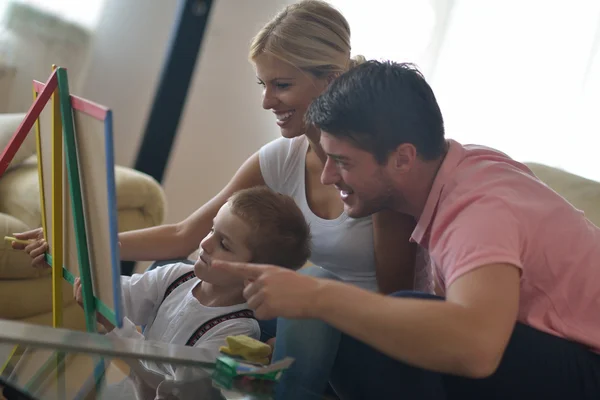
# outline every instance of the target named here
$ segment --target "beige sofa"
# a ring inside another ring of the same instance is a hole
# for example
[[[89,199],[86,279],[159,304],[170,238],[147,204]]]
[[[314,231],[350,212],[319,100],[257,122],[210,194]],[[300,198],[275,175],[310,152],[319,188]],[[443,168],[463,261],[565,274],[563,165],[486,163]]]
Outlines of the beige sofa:
[[[588,219],[593,222],[596,226],[600,226],[600,183],[567,172],[562,170],[535,163],[527,163],[528,166],[536,175],[540,179],[555,191],[565,198],[577,208],[583,211]]]
[[[14,319],[33,323],[50,325],[52,321],[51,279],[49,270],[39,270],[31,267],[30,258],[21,251],[14,251],[8,241],[0,240],[0,319]],[[39,196],[39,186],[36,157],[26,154],[18,154],[11,166],[0,179],[0,239],[7,235],[41,226],[41,210]],[[159,225],[164,222],[165,200],[164,192],[159,184],[149,176],[129,168],[117,166],[115,170],[119,231],[126,231]],[[84,329],[83,312],[73,301],[71,285],[65,283],[63,289],[63,300],[64,326],[73,329]],[[0,132],[14,132],[20,122],[22,116],[0,114]],[[28,136],[28,142],[22,146],[25,153],[31,152],[31,140]]]

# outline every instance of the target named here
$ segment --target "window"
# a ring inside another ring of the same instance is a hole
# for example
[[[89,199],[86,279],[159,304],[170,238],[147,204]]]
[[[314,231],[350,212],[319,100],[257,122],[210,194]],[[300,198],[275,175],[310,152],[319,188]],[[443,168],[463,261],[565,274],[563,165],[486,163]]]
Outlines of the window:
[[[446,122],[446,136],[464,143],[474,143],[491,146],[505,152],[518,161],[543,163],[595,180],[600,180],[600,166],[597,160],[600,126],[600,0],[529,0],[525,1],[511,0],[372,0],[366,3],[352,0],[330,0],[347,18],[351,26],[353,54],[361,53],[368,58],[415,62],[425,74],[437,97]]]
[[[430,79],[445,117],[448,136],[464,143],[477,143],[491,146],[505,152],[519,161],[536,162],[560,168],[591,179],[600,180],[600,166],[597,160],[598,136],[600,129],[600,61],[598,52],[600,43],[600,1],[545,0],[511,1],[497,0],[482,2],[459,0],[454,5],[452,16],[433,74]]]
[[[353,0],[329,0],[329,2],[341,12],[348,21],[351,29],[351,35],[352,55],[362,55],[369,59],[391,59],[398,61],[414,62],[420,66],[426,62],[428,50],[433,36],[436,23],[435,11],[429,1],[419,0],[372,0],[367,3]]]
[[[55,16],[59,16],[63,19],[77,24],[87,29],[92,30],[96,28],[105,0],[14,0],[0,0],[0,16],[2,16],[10,3],[19,3],[31,6],[44,11]]]

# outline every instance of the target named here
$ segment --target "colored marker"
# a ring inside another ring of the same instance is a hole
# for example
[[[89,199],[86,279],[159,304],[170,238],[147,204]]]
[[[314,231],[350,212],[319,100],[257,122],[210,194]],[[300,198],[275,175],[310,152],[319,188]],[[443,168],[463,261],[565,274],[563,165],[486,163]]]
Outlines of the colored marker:
[[[25,245],[29,244],[33,242],[32,240],[26,240],[18,239],[14,237],[9,236],[5,236],[5,240],[21,244],[25,244]]]

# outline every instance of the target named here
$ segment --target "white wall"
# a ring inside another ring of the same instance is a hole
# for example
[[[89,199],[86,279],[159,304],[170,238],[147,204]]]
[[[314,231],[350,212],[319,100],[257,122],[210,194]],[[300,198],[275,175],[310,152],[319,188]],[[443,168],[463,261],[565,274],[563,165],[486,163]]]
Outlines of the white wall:
[[[262,90],[258,85],[253,67],[248,61],[248,48],[252,37],[279,9],[287,4],[287,0],[263,0],[259,1],[217,0],[196,70],[191,90],[165,179],[165,187],[170,204],[169,219],[175,221],[182,219],[208,200],[222,188],[246,158],[259,149],[261,145],[279,136],[279,131],[272,113],[262,109]]]
[[[8,76],[0,76],[1,86],[3,90],[0,94],[0,113],[22,113],[27,112],[33,102],[32,91],[32,83],[33,79],[44,82],[51,76],[53,63],[68,69],[69,86],[71,91],[76,91],[80,89],[81,73],[85,68],[85,58],[87,50],[86,39],[82,36],[78,38],[81,42],[76,40],[69,42],[60,37],[53,37],[52,32],[29,32],[24,29],[13,31],[0,27],[0,46],[7,49],[7,59],[0,61],[15,69],[15,73]]]
[[[430,81],[444,115],[447,136],[464,143],[476,143],[490,146],[505,152],[519,161],[540,163],[566,170],[589,179],[600,181],[600,171],[597,160],[600,122],[600,1],[532,1],[515,2],[498,0],[482,2],[455,0],[451,19]]]
[[[275,13],[289,1],[285,0],[240,1],[236,0],[215,0],[211,14],[211,19],[198,61],[164,182],[168,203],[167,221],[174,222],[186,217],[221,189],[244,160],[262,145],[279,134],[272,115],[261,108],[261,92],[256,82],[253,69],[247,60],[248,45],[253,35]],[[151,105],[175,15],[177,0],[107,0],[90,57],[90,65],[82,92],[83,96],[111,107],[114,111],[116,163],[123,165],[133,165]]]
[[[90,53],[84,82],[82,86],[82,96],[107,106],[113,110],[115,142],[115,156],[117,164],[130,166],[134,162],[137,148],[151,104],[175,15],[177,0],[107,0],[99,22]]]

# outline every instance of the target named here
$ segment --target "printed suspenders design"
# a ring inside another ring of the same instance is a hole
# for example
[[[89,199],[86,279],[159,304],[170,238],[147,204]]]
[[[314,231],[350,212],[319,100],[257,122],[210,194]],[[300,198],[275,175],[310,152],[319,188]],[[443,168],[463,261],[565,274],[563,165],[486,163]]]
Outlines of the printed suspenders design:
[[[165,292],[165,294],[161,303],[164,302],[164,301],[167,297],[171,293],[178,287],[184,283],[194,278],[196,276],[195,275],[194,271],[189,271],[191,272],[186,273],[178,278],[168,286]]]
[[[194,346],[200,338],[212,328],[221,323],[230,320],[242,318],[248,318],[255,319],[254,314],[251,310],[247,309],[231,312],[214,318],[201,325],[190,337],[186,342],[186,346]],[[176,288],[195,277],[194,271],[190,271],[179,277],[167,287],[165,294],[163,298],[163,302]]]
[[[234,319],[243,318],[248,318],[255,319],[254,315],[252,311],[247,309],[233,312],[211,319],[198,328],[190,337],[186,343],[187,346],[194,346],[199,339],[212,328],[220,323],[230,320]]]

